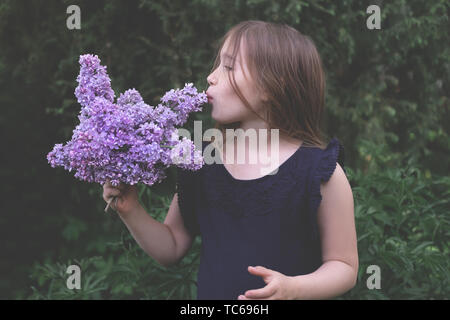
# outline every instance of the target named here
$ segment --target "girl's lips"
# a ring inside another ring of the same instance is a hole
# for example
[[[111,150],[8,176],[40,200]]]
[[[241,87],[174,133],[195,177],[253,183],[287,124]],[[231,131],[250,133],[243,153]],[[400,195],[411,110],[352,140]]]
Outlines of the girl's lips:
[[[210,104],[212,102],[213,98],[211,96],[207,95],[208,101]]]

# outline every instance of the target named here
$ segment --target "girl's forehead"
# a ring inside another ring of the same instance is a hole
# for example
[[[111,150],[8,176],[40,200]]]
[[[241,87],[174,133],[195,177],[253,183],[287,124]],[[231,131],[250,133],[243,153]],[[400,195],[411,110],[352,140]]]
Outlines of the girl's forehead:
[[[235,72],[242,72],[243,75],[245,79],[249,80],[252,78],[248,71],[246,57],[245,52],[246,54],[246,48],[244,38],[241,38],[238,52],[237,53],[235,62],[242,67]],[[232,56],[233,50],[234,48],[229,44],[231,43],[229,37],[225,42],[220,53],[221,55],[221,59],[232,62]]]
[[[227,39],[224,44],[221,51],[221,58],[228,59],[232,59],[233,48],[230,45],[230,39]],[[236,62],[244,64],[245,62],[245,45],[244,38],[241,38],[240,44],[238,49],[239,49],[236,55]]]

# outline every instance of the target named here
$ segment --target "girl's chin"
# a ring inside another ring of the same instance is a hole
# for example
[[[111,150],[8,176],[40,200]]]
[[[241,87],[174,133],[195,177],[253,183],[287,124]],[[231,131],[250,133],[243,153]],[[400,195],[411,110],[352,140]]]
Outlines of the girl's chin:
[[[218,123],[222,125],[229,125],[235,123],[237,122],[235,121],[237,120],[224,117],[223,114],[221,116],[218,112],[217,114],[217,107],[213,107],[211,111],[211,118]]]
[[[211,113],[211,118],[218,123],[224,125],[225,123],[224,124],[224,119],[223,119],[219,116],[213,111]]]

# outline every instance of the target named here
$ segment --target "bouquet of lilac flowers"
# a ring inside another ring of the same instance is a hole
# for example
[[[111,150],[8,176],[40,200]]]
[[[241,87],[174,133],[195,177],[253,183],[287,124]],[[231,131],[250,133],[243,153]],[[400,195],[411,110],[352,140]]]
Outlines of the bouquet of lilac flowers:
[[[96,55],[86,54],[79,57],[81,68],[77,80],[79,84],[74,93],[82,107],[78,117],[80,122],[73,132],[72,139],[64,145],[56,144],[46,158],[52,167],[60,166],[70,171],[74,170],[76,179],[104,184],[108,179],[114,187],[122,183],[134,185],[139,182],[149,185],[159,182],[166,178],[165,169],[172,165],[191,170],[199,170],[203,164],[203,158],[200,151],[196,149],[192,141],[184,137],[180,141],[176,127],[185,123],[190,112],[202,111],[201,105],[207,102],[206,93],[197,93],[197,89],[191,84],[186,84],[183,89],[169,90],[161,99],[162,103],[155,107],[145,104],[139,92],[134,89],[127,90],[114,102],[115,95],[105,66],[100,65],[100,60]],[[108,211],[109,203],[104,211]]]

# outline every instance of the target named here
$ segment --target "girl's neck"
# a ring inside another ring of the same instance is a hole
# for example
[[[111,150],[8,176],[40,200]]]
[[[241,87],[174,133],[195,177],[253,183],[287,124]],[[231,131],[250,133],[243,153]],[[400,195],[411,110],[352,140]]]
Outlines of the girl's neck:
[[[260,128],[256,130],[256,135],[251,135],[247,133],[247,136],[245,131],[235,135],[231,136],[230,135],[231,139],[225,139],[223,146],[224,153],[228,148],[237,152],[238,149],[245,150],[245,153],[248,154],[258,152],[261,147],[269,152],[275,148],[281,152],[283,150],[297,150],[303,143],[303,141],[286,135],[279,132],[271,137],[270,130],[265,134],[260,134],[259,132]],[[265,144],[266,148],[263,148]]]
[[[268,129],[267,126],[254,128],[255,127],[248,127],[246,128],[241,126],[233,130],[235,132],[231,135],[231,139],[225,139],[223,140],[230,144],[234,143],[235,147],[236,146],[244,144],[246,151],[249,147],[249,140],[256,142],[258,146],[265,144],[269,149],[273,142],[274,143],[280,145],[298,145],[303,142],[298,139],[288,136],[278,129],[278,133],[271,131],[275,129]],[[239,129],[243,131],[237,130]]]

